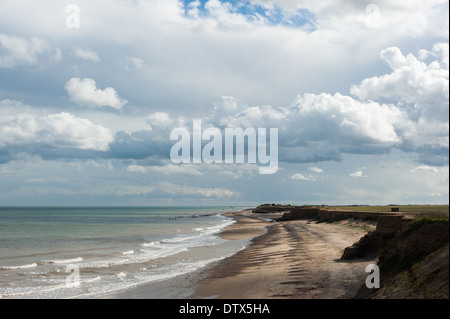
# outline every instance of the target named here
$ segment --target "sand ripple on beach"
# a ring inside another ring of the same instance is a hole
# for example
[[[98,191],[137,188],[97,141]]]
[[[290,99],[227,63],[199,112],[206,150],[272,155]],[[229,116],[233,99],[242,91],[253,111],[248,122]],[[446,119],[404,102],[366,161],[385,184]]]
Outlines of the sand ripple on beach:
[[[348,221],[337,223],[318,223],[301,220],[273,223],[262,220],[247,212],[238,217],[238,222],[223,235],[229,239],[245,237],[246,233],[250,235],[263,235],[254,238],[252,244],[246,249],[224,260],[211,269],[205,279],[200,281],[197,289],[191,298],[205,298],[213,296],[220,298],[317,298],[323,299],[334,298],[351,298],[363,283],[368,274],[364,271],[367,265],[375,262],[371,260],[345,261],[339,260],[346,246],[350,246],[358,240],[367,232],[357,227],[350,227]],[[268,227],[265,235],[264,227]]]

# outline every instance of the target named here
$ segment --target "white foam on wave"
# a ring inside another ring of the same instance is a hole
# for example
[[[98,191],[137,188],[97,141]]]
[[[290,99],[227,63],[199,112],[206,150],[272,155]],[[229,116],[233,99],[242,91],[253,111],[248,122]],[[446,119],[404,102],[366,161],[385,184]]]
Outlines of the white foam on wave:
[[[157,245],[161,243],[158,241],[152,242],[154,241],[147,243],[142,243],[141,246],[144,247],[152,247]]]
[[[145,250],[143,249],[141,250],[142,254],[141,254],[134,259],[133,262],[145,262],[147,261],[156,259],[166,257],[177,254],[178,253],[188,251],[188,247],[184,246],[176,246],[172,247],[166,247],[163,249],[159,251]]]
[[[214,235],[227,226],[235,222],[233,219],[225,219],[222,223],[212,226],[197,227],[195,233],[178,235],[160,240],[145,242],[138,244],[142,249],[123,251],[115,254],[116,257],[111,258],[107,260],[100,260],[88,262],[82,266],[86,267],[105,268],[114,266],[145,262],[156,259],[171,256],[179,253],[188,251],[190,248],[195,247],[214,244],[217,239]],[[119,256],[127,257],[127,259],[120,258]]]
[[[101,276],[97,276],[95,277],[83,280],[82,279],[82,283],[88,283],[95,282],[101,280]]]
[[[66,264],[78,262],[80,262],[84,259],[82,257],[78,257],[76,258],[66,259],[58,260],[54,260],[44,261],[45,263],[52,264]]]
[[[148,269],[144,268],[139,269],[139,273],[131,274],[129,277],[127,272],[120,272],[115,274],[116,281],[110,283],[99,289],[99,286],[95,286],[89,292],[74,296],[72,298],[83,298],[117,292],[141,284],[159,281],[176,277],[176,276],[189,273],[210,263],[224,258],[225,257],[220,257],[191,262],[179,262],[161,267],[151,267],[152,271],[149,272]]]
[[[0,270],[9,270],[24,269],[33,268],[38,266],[37,263],[32,263],[30,264],[14,266],[6,266],[0,267]]]
[[[29,296],[33,296],[33,298],[60,298],[68,293],[70,296],[70,289],[77,289],[77,287],[69,286],[63,277],[62,281],[61,278],[54,278],[47,280],[47,285],[41,286],[43,285],[32,287],[13,287],[0,290],[0,298],[20,298],[22,297],[29,298]],[[80,285],[87,284],[96,282],[102,280],[101,276],[96,276],[88,278],[84,278],[81,275]]]
[[[134,250],[130,250],[128,251],[120,252],[119,255],[130,255],[134,254]]]
[[[58,284],[45,286],[35,287],[20,287],[9,289],[9,288],[4,290],[0,295],[4,298],[14,298],[27,296],[32,295],[36,296],[36,295],[40,294],[47,293],[62,289],[66,289],[67,285],[64,283],[60,283]]]
[[[216,235],[227,226],[234,223],[234,219],[226,218],[222,220],[218,219],[216,224],[209,223],[200,223],[183,228],[186,233],[172,231],[172,235],[167,236],[163,239],[159,238],[147,238],[147,242],[135,242],[132,247],[128,241],[122,248],[106,251],[101,255],[87,257],[84,259],[80,257],[68,259],[53,260],[18,266],[8,266],[0,269],[16,269],[38,267],[38,271],[42,270],[45,275],[38,282],[32,283],[40,285],[35,287],[12,287],[0,290],[0,297],[26,296],[55,298],[66,297],[71,298],[81,296],[85,296],[117,290],[145,282],[170,278],[174,276],[192,271],[222,257],[184,262],[176,262],[180,260],[189,260],[189,255],[183,253],[180,257],[170,257],[170,263],[155,261],[158,266],[146,264],[139,265],[139,263],[152,262],[152,260],[174,255],[191,250],[192,247],[215,245],[223,241]],[[87,284],[81,288],[68,289],[65,280],[67,274],[63,274],[64,270],[51,264],[69,264],[74,262],[80,269],[80,284]],[[110,270],[99,268],[121,266]],[[34,276],[40,276],[40,273],[34,274],[35,270],[32,270]],[[135,264],[138,268],[126,266]]]

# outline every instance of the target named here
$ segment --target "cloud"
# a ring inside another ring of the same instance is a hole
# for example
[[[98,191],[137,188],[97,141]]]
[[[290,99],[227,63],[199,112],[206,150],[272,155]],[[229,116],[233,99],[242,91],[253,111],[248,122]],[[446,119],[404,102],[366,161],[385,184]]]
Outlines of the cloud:
[[[300,180],[311,181],[315,181],[315,180],[311,175],[307,177],[299,173],[292,175],[290,178],[294,180]]]
[[[37,65],[41,57],[46,58],[46,61],[51,60],[56,61],[60,60],[61,56],[60,50],[51,46],[48,41],[38,37],[32,37],[28,39],[4,34],[0,32],[0,68],[14,68],[20,66],[24,66]]]
[[[448,164],[449,107],[449,56],[448,43],[436,43],[430,51],[422,49],[418,52],[417,57],[412,54],[404,55],[399,48],[391,47],[381,51],[381,57],[392,69],[391,73],[365,79],[358,85],[351,86],[351,93],[362,99],[387,99],[396,104],[398,109],[404,113],[403,119],[399,120],[395,125],[396,132],[403,138],[398,148],[408,151],[414,151],[420,154],[423,163],[433,163],[437,165],[444,165]],[[442,156],[447,152],[447,156]]]
[[[50,114],[38,114],[34,112],[20,112],[13,114],[4,114],[0,119],[0,148],[5,147],[9,147],[22,149],[33,148],[40,146],[49,149],[62,149],[71,148],[85,150],[105,151],[109,149],[109,145],[114,141],[114,137],[110,130],[102,126],[94,124],[87,119],[79,118],[69,113],[65,112]]]
[[[370,99],[375,100],[382,98],[389,99],[395,102],[408,103],[415,108],[414,112],[419,112],[418,116],[424,116],[430,119],[439,119],[448,114],[448,108],[443,108],[444,103],[449,100],[449,69],[448,62],[449,58],[448,43],[438,43],[433,46],[432,52],[427,51],[427,55],[435,58],[428,64],[423,61],[419,60],[424,54],[423,50],[419,51],[419,58],[410,53],[406,56],[396,47],[391,47],[381,51],[380,57],[391,67],[392,73],[365,79],[358,85],[351,86],[351,93],[364,100]]]
[[[431,193],[430,195],[434,197],[442,197],[442,194],[440,193]]]
[[[238,194],[225,188],[217,188],[199,187],[188,185],[180,185],[164,181],[163,182],[159,182],[153,185],[127,185],[115,186],[110,189],[110,191],[118,195],[124,196],[125,195],[145,195],[150,194],[159,195],[164,194],[162,195],[193,196],[199,196],[209,198],[227,199]]]
[[[130,58],[128,58],[127,61],[131,62],[132,66],[136,69],[141,69],[144,65],[144,60],[140,58],[132,57]],[[128,66],[127,69],[128,70],[129,70]]]
[[[259,4],[268,7],[278,7],[286,16],[290,13],[294,15],[298,13],[301,8],[308,10],[317,20],[315,24],[319,29],[330,28],[338,30],[347,30],[352,29],[357,32],[366,28],[372,28],[376,31],[385,30],[391,32],[391,35],[416,36],[427,34],[441,35],[446,31],[441,27],[444,22],[444,17],[438,13],[448,9],[448,2],[440,0],[432,0],[396,1],[395,4],[387,0],[380,0],[375,3],[355,1],[340,1],[326,0],[318,2],[310,0],[301,2],[294,0],[250,0],[251,3]]]
[[[417,161],[435,165],[445,165],[448,161],[449,107],[448,49],[441,43],[436,43],[430,51],[420,51],[421,59],[430,58],[428,65],[412,54],[403,55],[397,47],[391,47],[381,51],[381,56],[392,69],[391,73],[365,79],[360,84],[351,86],[351,91],[357,98],[339,93],[332,95],[328,93],[313,94],[307,93],[298,96],[291,105],[275,108],[267,105],[250,106],[243,101],[228,96],[215,103],[210,120],[222,126],[259,127],[279,127],[280,159],[286,161],[313,162],[323,160],[340,160],[341,153],[360,154],[386,153],[393,149],[418,153]]]
[[[381,53],[392,68],[392,72],[364,80],[358,85],[352,86],[351,90],[358,98],[337,93],[333,95],[328,93],[298,95],[292,103],[286,106],[273,107],[269,105],[251,106],[243,100],[228,96],[224,96],[213,104],[209,114],[202,122],[202,127],[215,126],[222,130],[227,127],[279,128],[279,155],[281,161],[292,162],[313,163],[323,161],[342,161],[342,154],[386,154],[395,149],[416,153],[415,159],[420,163],[431,165],[442,165],[448,162],[448,117],[437,119],[427,117],[428,109],[438,108],[441,112],[448,112],[448,95],[442,85],[446,79],[441,70],[447,65],[446,50],[438,43],[431,51],[421,51],[421,59],[432,59],[427,66],[411,54],[405,56],[397,48],[388,48]],[[167,138],[170,134],[171,129],[180,126],[192,129],[192,120],[183,116],[175,116],[166,111],[150,113],[145,120],[150,126],[150,130],[123,134],[112,147],[116,155],[118,150],[130,158],[143,158],[151,154],[167,158],[167,151],[173,145]],[[428,83],[432,86],[436,85],[442,89],[433,89],[426,86],[413,96],[406,97],[411,101],[422,103],[423,112],[416,113],[417,108],[407,108],[401,92],[412,92],[419,89],[416,77],[425,72]],[[394,79],[390,103],[376,101],[386,96],[378,96],[379,86],[387,78]],[[309,169],[315,173],[323,173],[320,168],[314,166]],[[355,171],[352,177],[364,177]],[[436,101],[426,105],[425,101]],[[397,84],[399,93],[395,90]]]
[[[131,159],[139,159],[137,160],[147,159],[155,156],[161,159],[168,159],[170,154],[170,150],[172,146],[171,142],[169,138],[170,134],[170,129],[166,135],[155,133],[154,130],[140,130],[135,132],[127,133],[119,130],[115,135],[115,140],[110,146],[110,151],[105,155],[112,158]]]
[[[127,167],[127,171],[143,174],[149,173],[149,172],[166,175],[176,175],[183,174],[181,175],[200,176],[204,174],[199,170],[199,166],[195,164],[189,165],[177,165],[171,164],[155,166],[145,166],[132,164]]]
[[[201,4],[199,0],[194,0],[196,1],[191,1],[187,4],[185,6],[186,10],[186,14],[190,17],[194,18],[198,18],[200,13],[200,8]]]
[[[352,178],[357,178],[366,177],[368,176],[363,174],[365,173],[361,170],[357,171],[356,171],[349,174],[349,176],[354,177]]]
[[[146,195],[155,191],[156,187],[155,186],[147,185],[120,185],[122,186],[117,186],[113,187],[110,191],[120,196],[135,195]]]
[[[309,170],[315,173],[319,173],[319,174],[324,172],[324,170],[320,168],[313,166],[309,168]]]
[[[422,165],[437,168],[448,163],[448,44],[435,42],[448,42],[448,0],[376,1],[377,11],[367,12],[367,4],[360,1],[264,0],[234,1],[223,0],[109,1],[100,2],[80,0],[81,29],[69,29],[64,25],[66,4],[62,2],[18,0],[2,2],[0,13],[0,69],[0,99],[23,99],[35,107],[8,112],[1,110],[0,162],[0,172],[9,178],[0,185],[6,192],[12,183],[21,184],[18,158],[32,154],[34,163],[26,175],[35,181],[63,175],[69,180],[64,189],[69,193],[86,194],[96,203],[91,192],[93,183],[100,193],[106,191],[112,195],[102,200],[109,204],[115,197],[111,185],[123,186],[122,194],[152,194],[135,198],[152,204],[154,198],[184,198],[180,191],[173,196],[157,187],[158,179],[195,187],[185,197],[201,198],[212,186],[231,191],[242,190],[245,200],[275,199],[320,200],[315,194],[322,193],[327,200],[366,199],[400,198],[404,201],[427,199],[432,192],[443,194],[442,202],[448,199],[448,184],[429,182],[443,178],[427,169],[411,170]],[[279,160],[286,180],[299,173],[296,192],[288,192],[279,178],[270,179],[270,187],[262,183],[256,165],[228,165],[170,166],[168,156],[173,143],[169,139],[171,129],[182,126],[191,129],[192,118],[202,118],[202,126],[279,128]],[[87,159],[101,159],[114,161],[114,170],[96,173],[82,164],[78,170],[72,170]],[[77,104],[65,105],[59,90],[71,78],[80,78],[66,98]],[[341,188],[322,183],[324,174],[312,167],[324,169],[329,176],[343,176]],[[364,189],[349,174],[370,171],[371,183],[364,183]],[[386,174],[398,181],[403,177],[403,184],[390,185],[388,190],[378,187]],[[398,156],[404,158],[407,165],[393,165],[390,172],[375,167],[381,163],[388,165]],[[42,63],[59,60],[65,63],[42,68]],[[42,190],[44,182],[20,194]],[[301,182],[301,177],[316,178],[316,182]],[[3,199],[8,199],[9,193],[0,192]],[[378,12],[378,23],[370,23]],[[70,183],[75,177],[80,181],[76,185]],[[57,183],[46,192],[60,188]],[[362,169],[362,160],[371,169]],[[81,129],[94,130],[87,135]],[[199,171],[203,176],[188,175]],[[88,142],[89,135],[98,142]],[[178,188],[167,184],[164,189]],[[103,135],[100,127],[110,132]]]
[[[149,115],[148,115],[146,119],[148,124],[152,126],[158,126],[167,127],[174,123],[174,122],[169,113],[165,112],[156,112]]]
[[[81,9],[86,6],[90,10],[82,10],[82,27],[76,31],[84,49],[93,48],[102,59],[102,66],[96,70],[96,76],[81,72],[83,67],[79,64],[80,75],[94,78],[99,85],[114,77],[116,82],[122,81],[123,86],[113,85],[123,97],[139,98],[141,105],[153,103],[163,110],[167,107],[183,113],[183,108],[205,108],[220,95],[233,95],[254,104],[286,105],[297,94],[308,92],[343,92],[360,75],[366,75],[380,49],[396,43],[393,30],[384,30],[378,34],[368,33],[361,19],[351,24],[343,16],[351,15],[366,16],[365,6],[352,1],[335,3],[327,1],[320,5],[310,1],[300,3],[296,1],[241,1],[210,1],[211,7],[225,7],[221,14],[212,15],[205,8],[205,1],[200,1],[199,16],[195,19],[185,15],[193,1],[108,1],[108,6],[83,0],[78,3]],[[59,10],[64,16],[64,5],[34,4],[27,1],[15,1],[11,4],[3,5],[0,20],[2,30],[12,29],[19,34],[37,34],[53,41],[59,40],[62,45],[74,46],[66,37],[74,32],[58,24],[57,18]],[[305,12],[309,12],[318,19],[318,30],[312,32],[296,25],[275,24],[268,18],[269,14],[280,17],[279,8],[283,17],[302,19]],[[404,3],[394,6],[383,1],[379,6],[384,14],[392,10],[416,13],[426,16],[431,12],[423,9],[429,5],[421,0],[410,7]],[[133,58],[145,60],[145,68],[136,72],[123,72],[124,65],[133,70]],[[236,28],[223,27],[226,15],[244,16],[244,20],[236,19]],[[340,25],[326,24],[331,16]],[[261,21],[249,17],[258,15],[262,17]],[[411,18],[408,24],[418,24]],[[247,27],[238,27],[241,22]],[[122,77],[116,78],[120,71]]]
[[[322,161],[342,161],[344,154],[386,154],[395,149],[413,153],[417,162],[433,166],[445,164],[448,160],[448,118],[435,119],[427,117],[425,113],[415,114],[416,108],[405,107],[405,101],[398,99],[389,103],[368,99],[369,96],[361,95],[357,98],[339,93],[332,94],[324,93],[317,94],[305,93],[297,96],[293,102],[285,106],[256,105],[251,107],[246,101],[230,96],[224,96],[213,104],[208,115],[202,119],[202,127],[215,126],[222,130],[227,127],[279,128],[279,160],[287,162],[315,163]],[[116,125],[117,131],[113,139],[108,140],[109,150],[105,153],[105,157],[135,159],[140,160],[154,156],[167,160],[173,143],[169,138],[172,129],[178,127],[192,128],[192,119],[183,115],[176,115],[169,111],[153,111],[140,119],[143,125],[138,131],[120,131],[120,125]],[[106,106],[120,108],[126,101],[120,98],[114,88],[97,89],[95,81],[89,78],[82,79],[73,78],[65,84],[71,100],[81,105],[89,105],[97,107]],[[385,76],[391,76],[410,61],[423,63],[411,54],[406,56],[391,48],[385,53],[393,68],[392,72],[376,77],[382,81]],[[426,69],[436,61],[445,68],[446,52],[438,43],[431,51],[421,50],[421,59],[429,59]],[[449,108],[443,104],[449,99],[439,91],[433,99],[437,102],[431,106],[423,104],[424,111],[429,107]],[[439,83],[442,76],[441,71],[427,73],[429,83]],[[383,98],[374,93],[378,90],[374,87],[364,90],[371,98]],[[370,88],[364,79],[360,84],[352,87],[353,93],[358,88]],[[404,73],[400,73],[406,78],[400,82],[415,84]],[[320,168],[313,166],[308,170],[320,174]],[[407,75],[414,79],[414,72]],[[430,92],[427,99],[432,100]]]
[[[132,164],[134,165],[130,165],[127,167],[127,171],[134,173],[146,174],[147,172],[147,168],[143,166],[139,165],[136,165]]]
[[[374,144],[392,145],[401,141],[395,129],[395,125],[402,117],[402,112],[393,105],[382,104],[375,102],[368,101],[360,102],[339,93],[332,95],[325,93],[319,95],[313,94],[305,94],[302,96],[298,96],[291,109],[293,114],[298,121],[297,123],[303,130],[302,134],[311,140],[322,139],[325,135],[330,137],[330,133],[338,135],[332,137],[341,143],[345,143],[345,140],[367,145]]]
[[[434,172],[435,173],[439,172],[438,168],[431,166],[425,165],[421,165],[411,170],[411,172],[426,171]]]
[[[85,60],[90,61],[96,63],[101,62],[101,60],[97,54],[97,53],[91,50],[87,49],[83,49],[79,47],[77,47],[73,49],[73,53],[75,57]]]
[[[75,103],[81,106],[96,107],[101,107],[108,106],[117,109],[121,109],[127,102],[126,100],[119,97],[115,89],[111,87],[108,87],[103,90],[96,88],[96,83],[93,79],[87,78],[82,79],[78,78],[72,78],[66,83],[65,88],[69,95],[70,100]]]
[[[235,192],[231,191],[227,189],[215,187],[211,188],[205,187],[199,187],[188,185],[179,185],[168,182],[160,182],[157,186],[158,189],[166,193],[173,195],[200,195],[208,198],[212,197],[219,198],[230,198],[233,196],[239,195]]]
[[[220,116],[213,114],[210,118],[213,124],[228,127],[279,128],[279,134],[280,160],[295,162],[315,162],[325,160],[340,160],[340,153],[384,153],[401,142],[401,137],[398,133],[396,125],[407,117],[404,112],[394,105],[383,104],[370,101],[358,101],[348,96],[337,93],[333,95],[324,93],[320,94],[309,94],[299,95],[290,106],[274,108],[266,105],[251,107],[239,101],[234,102],[228,97],[215,104],[214,110],[220,110]],[[222,104],[223,108],[218,107]]]
[[[147,169],[146,167],[138,165],[136,165],[132,164],[134,165],[130,165],[127,167],[127,171],[135,173],[146,174],[148,170]]]

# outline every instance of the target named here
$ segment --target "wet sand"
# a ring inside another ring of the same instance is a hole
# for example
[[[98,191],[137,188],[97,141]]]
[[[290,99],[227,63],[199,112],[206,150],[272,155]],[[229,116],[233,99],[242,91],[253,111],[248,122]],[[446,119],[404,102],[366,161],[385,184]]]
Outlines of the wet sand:
[[[238,239],[244,236],[253,235],[262,227],[266,227],[267,233],[254,238],[249,247],[228,258],[221,261],[206,271],[205,277],[195,285],[196,289],[188,298],[259,299],[286,298],[291,299],[330,299],[351,298],[365,281],[368,274],[364,271],[367,265],[375,262],[371,260],[345,261],[340,260],[345,247],[349,246],[361,238],[368,231],[359,226],[366,225],[374,229],[375,225],[351,220],[342,221],[338,223],[317,223],[304,220],[277,222],[268,222],[255,217],[268,217],[281,216],[281,213],[275,214],[252,214],[248,211],[233,213],[238,222],[227,229],[222,235],[228,239]]]
[[[119,292],[102,296],[96,298],[145,299],[317,299],[334,299],[351,298],[369,275],[364,271],[367,265],[376,262],[372,260],[344,261],[339,260],[345,248],[360,239],[368,230],[361,227],[365,225],[374,228],[376,224],[360,221],[348,220],[335,223],[319,223],[303,220],[275,222],[269,220],[273,217],[279,217],[283,213],[265,214],[252,214],[250,210],[226,214],[230,217],[235,218],[237,222],[226,228],[221,234],[223,238],[233,240],[253,238],[248,247],[231,256],[208,265],[194,272],[174,278],[154,283],[144,284]]]

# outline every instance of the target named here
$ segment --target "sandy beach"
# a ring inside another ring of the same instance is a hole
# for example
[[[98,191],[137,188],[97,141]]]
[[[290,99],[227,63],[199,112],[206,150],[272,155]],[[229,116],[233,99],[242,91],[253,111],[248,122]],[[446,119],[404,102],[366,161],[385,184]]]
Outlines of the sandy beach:
[[[375,260],[340,261],[344,248],[350,246],[368,232],[368,228],[375,228],[375,223],[352,220],[347,220],[334,223],[318,223],[306,220],[299,220],[278,222],[270,221],[270,218],[279,217],[283,213],[254,214],[249,211],[226,213],[237,222],[227,228],[220,234],[223,238],[231,240],[253,238],[248,246],[237,253],[194,272],[171,279],[149,284],[143,284],[118,293],[102,296],[101,298],[168,299],[342,299],[351,298],[369,275],[365,271],[366,266]]]
[[[371,224],[355,221],[344,221],[337,223],[317,223],[304,220],[277,222],[267,222],[257,218],[281,216],[279,214],[253,214],[246,211],[233,214],[238,222],[228,228],[221,236],[230,239],[236,239],[255,234],[264,227],[268,230],[266,234],[255,237],[249,247],[222,261],[208,270],[208,275],[196,285],[196,291],[188,298],[261,299],[285,298],[292,299],[328,299],[351,298],[363,283],[368,274],[364,272],[367,265],[374,262],[373,260],[343,261],[339,260],[342,255],[344,248],[351,245],[364,235],[368,231],[359,226],[366,225],[375,227]]]

